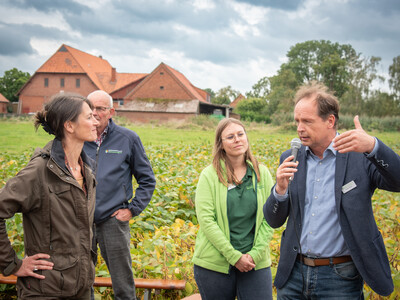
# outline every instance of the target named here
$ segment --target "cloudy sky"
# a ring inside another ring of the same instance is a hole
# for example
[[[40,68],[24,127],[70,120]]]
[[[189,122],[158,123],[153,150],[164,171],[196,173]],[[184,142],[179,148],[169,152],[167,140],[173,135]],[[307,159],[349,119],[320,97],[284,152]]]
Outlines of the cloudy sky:
[[[349,44],[365,57],[378,56],[383,58],[378,71],[385,76],[394,57],[400,55],[400,0],[394,0],[111,0],[0,0],[0,77],[7,70],[14,68],[33,74],[63,43],[94,55],[102,55],[118,72],[149,73],[163,62],[183,73],[198,88],[210,88],[215,91],[228,85],[244,94],[262,77],[275,75],[291,46],[309,40],[328,40],[342,44]]]

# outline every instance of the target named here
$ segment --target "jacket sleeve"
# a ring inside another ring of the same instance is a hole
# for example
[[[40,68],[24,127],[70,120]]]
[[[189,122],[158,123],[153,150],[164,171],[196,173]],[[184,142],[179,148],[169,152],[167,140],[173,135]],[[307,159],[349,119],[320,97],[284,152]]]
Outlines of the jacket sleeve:
[[[275,189],[275,185],[270,189],[270,193],[266,202],[263,209],[265,219],[269,225],[273,228],[279,228],[285,223],[287,218],[289,214],[289,200],[287,199],[283,201],[279,201],[274,195],[273,190]],[[281,155],[280,160],[280,165],[284,160],[284,159],[290,155],[290,152],[286,151]]]
[[[0,191],[0,271],[6,276],[14,273],[22,266],[22,260],[18,258],[9,240],[6,228],[5,220],[12,217],[17,212],[27,213],[40,207],[39,196],[41,185],[38,174],[39,172],[37,167],[32,161],[14,177],[10,179]]]
[[[146,207],[149,203],[152,197],[155,188],[156,182],[154,174],[150,163],[148,159],[141,141],[137,134],[132,144],[130,168],[133,175],[138,183],[138,187],[135,192],[135,195],[128,207],[132,213],[132,217],[139,215]]]
[[[400,156],[391,149],[381,141],[378,138],[377,140],[379,147],[377,153],[373,156],[367,159],[372,163],[374,167],[370,168],[369,171],[371,178],[378,188],[394,192],[400,192]]]
[[[249,252],[253,259],[256,265],[268,254],[265,252],[269,250],[269,244],[272,238],[273,234],[273,229],[268,225],[263,216],[262,205],[261,208],[257,213],[261,215],[259,219],[262,219],[261,224],[256,235],[253,247]],[[263,186],[260,193],[263,197],[262,202],[264,204],[270,192],[273,182],[271,175],[267,168],[263,166],[260,166],[261,179],[258,185],[262,185]]]
[[[217,223],[216,213],[216,206],[215,204],[217,200],[215,198],[217,194],[215,185],[218,184],[211,176],[207,176],[204,170],[200,175],[196,191],[195,204],[196,202],[196,213],[200,227],[206,237],[211,243],[226,259],[231,265],[235,265],[242,255],[240,251],[235,250],[226,236]]]

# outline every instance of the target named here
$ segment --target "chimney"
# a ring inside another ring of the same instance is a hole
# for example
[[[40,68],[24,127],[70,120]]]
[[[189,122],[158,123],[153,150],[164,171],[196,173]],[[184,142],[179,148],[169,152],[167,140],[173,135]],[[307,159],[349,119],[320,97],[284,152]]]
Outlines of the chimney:
[[[116,68],[113,67],[111,71],[111,82],[116,82]]]

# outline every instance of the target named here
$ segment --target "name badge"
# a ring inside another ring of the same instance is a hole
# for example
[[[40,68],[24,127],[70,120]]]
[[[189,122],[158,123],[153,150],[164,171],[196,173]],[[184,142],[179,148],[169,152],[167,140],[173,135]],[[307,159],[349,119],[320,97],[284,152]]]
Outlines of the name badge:
[[[357,187],[357,186],[354,181],[352,181],[346,184],[342,187],[342,191],[344,194]]]

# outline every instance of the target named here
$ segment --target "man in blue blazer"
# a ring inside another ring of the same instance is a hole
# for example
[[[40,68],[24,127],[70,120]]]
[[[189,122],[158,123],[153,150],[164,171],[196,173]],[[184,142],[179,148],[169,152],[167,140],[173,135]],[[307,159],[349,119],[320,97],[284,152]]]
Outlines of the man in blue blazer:
[[[389,263],[383,240],[374,219],[371,202],[371,198],[376,188],[392,191],[400,192],[400,157],[393,151],[378,139],[369,135],[362,129],[357,115],[354,119],[355,129],[339,135],[337,129],[339,106],[337,99],[322,85],[315,82],[300,88],[296,95],[294,113],[298,134],[302,144],[298,152],[297,161],[293,162],[294,157],[289,150],[282,154],[276,176],[277,181],[264,207],[264,215],[269,225],[274,228],[284,225],[287,219],[286,229],[282,234],[279,264],[274,283],[278,292],[278,299],[363,299],[363,285],[364,281],[377,293],[385,296],[393,292],[393,284]]]

